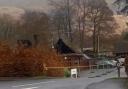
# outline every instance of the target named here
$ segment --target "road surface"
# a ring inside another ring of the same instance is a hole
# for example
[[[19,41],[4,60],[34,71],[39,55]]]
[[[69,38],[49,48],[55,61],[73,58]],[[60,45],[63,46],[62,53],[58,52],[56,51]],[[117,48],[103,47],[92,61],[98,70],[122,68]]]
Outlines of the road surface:
[[[0,81],[0,89],[84,89],[90,84],[99,82],[109,78],[117,77],[117,72],[118,71],[114,70],[106,74],[103,74],[107,71],[109,70],[98,70],[94,73],[86,73],[82,75],[86,75],[84,76],[83,76],[77,79],[67,78],[69,79],[21,79],[9,80],[11,81],[7,80]],[[122,76],[126,75],[123,72],[122,71]]]

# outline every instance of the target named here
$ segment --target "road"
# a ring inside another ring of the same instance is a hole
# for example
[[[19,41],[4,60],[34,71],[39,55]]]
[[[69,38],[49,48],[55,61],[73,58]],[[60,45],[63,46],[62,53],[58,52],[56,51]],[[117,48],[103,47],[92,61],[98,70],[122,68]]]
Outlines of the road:
[[[110,78],[117,77],[117,72],[118,71],[114,70],[106,74],[103,74],[107,71],[109,70],[96,70],[96,72],[94,73],[85,73],[85,76],[83,76],[77,79],[67,78],[69,79],[21,79],[9,80],[11,81],[7,80],[0,81],[0,89],[84,89],[90,84],[100,82],[106,79]],[[124,73],[122,70],[122,75],[124,78]]]

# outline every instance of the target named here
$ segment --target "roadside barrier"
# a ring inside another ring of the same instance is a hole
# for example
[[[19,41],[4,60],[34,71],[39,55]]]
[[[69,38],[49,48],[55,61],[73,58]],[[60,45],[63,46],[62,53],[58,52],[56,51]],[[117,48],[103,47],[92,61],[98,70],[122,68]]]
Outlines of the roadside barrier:
[[[87,70],[89,74],[91,73],[95,73],[100,69],[106,69],[102,71],[105,72],[103,73],[109,72],[112,67],[111,67],[108,65],[109,66],[105,65],[91,65],[87,66],[67,66],[53,67],[49,67],[45,66],[44,69],[45,70],[47,75],[50,76],[57,76],[55,77],[60,76],[68,76],[69,77],[71,73],[72,75],[72,69],[77,69],[77,74],[79,78],[82,72],[83,71]],[[52,74],[54,75],[51,75]]]
[[[92,68],[96,69],[100,66],[103,66],[103,70],[104,69],[106,65],[92,65],[88,66],[71,66],[59,67],[43,67],[46,69],[59,69],[72,68]]]

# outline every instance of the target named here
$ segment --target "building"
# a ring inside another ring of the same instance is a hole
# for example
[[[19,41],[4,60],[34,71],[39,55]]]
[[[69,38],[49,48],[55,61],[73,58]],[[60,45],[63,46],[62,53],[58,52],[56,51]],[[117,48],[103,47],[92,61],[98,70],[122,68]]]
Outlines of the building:
[[[30,47],[34,47],[38,45],[39,40],[38,39],[38,35],[34,34],[35,35],[19,35],[15,38],[17,39],[16,42],[19,47],[29,48]]]
[[[57,52],[61,54],[70,54],[75,53],[75,51],[67,45],[65,43],[62,39],[59,39],[55,45],[54,45]]]
[[[55,43],[55,48],[59,54],[61,54],[62,57],[63,55],[64,60],[66,63],[68,67],[73,68],[79,67],[79,69],[87,69],[89,66],[89,60],[91,60],[91,58],[85,54],[81,53],[79,53],[74,50],[70,47],[66,45],[64,41],[61,39],[60,38],[56,44]]]

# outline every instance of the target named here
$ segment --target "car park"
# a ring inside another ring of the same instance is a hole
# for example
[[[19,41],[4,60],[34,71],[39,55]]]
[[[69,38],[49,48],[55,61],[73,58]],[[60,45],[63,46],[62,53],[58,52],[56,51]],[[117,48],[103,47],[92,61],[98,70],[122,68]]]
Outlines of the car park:
[[[116,67],[116,62],[112,60],[108,61],[110,60],[103,60],[99,61],[96,63],[99,69],[103,69],[106,68],[104,69],[108,68],[112,68]]]

